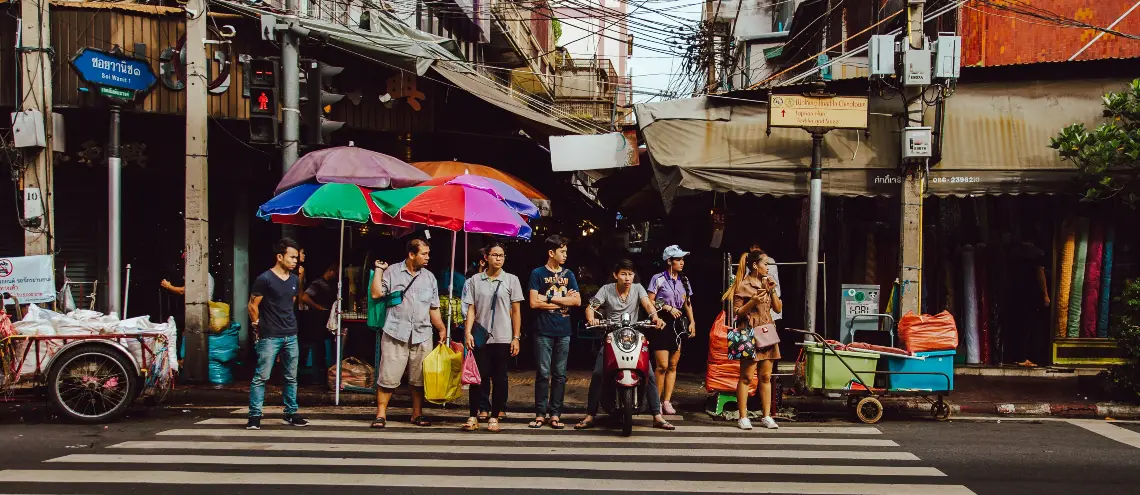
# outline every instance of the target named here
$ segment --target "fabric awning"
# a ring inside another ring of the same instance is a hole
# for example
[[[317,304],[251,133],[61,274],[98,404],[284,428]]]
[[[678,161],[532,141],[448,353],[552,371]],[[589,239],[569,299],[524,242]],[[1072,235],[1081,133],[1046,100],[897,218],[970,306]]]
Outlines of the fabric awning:
[[[1075,192],[1076,174],[1071,164],[1064,162],[1046,145],[1063,127],[1077,121],[1094,127],[1101,119],[1101,98],[1105,92],[1126,87],[1123,79],[1020,83],[961,84],[948,100],[943,131],[943,160],[931,170],[928,192],[937,196]],[[700,191],[736,192],[785,196],[808,194],[811,137],[801,129],[775,129],[766,137],[766,104],[703,97],[634,106],[653,161],[655,177],[668,207],[676,195]],[[824,136],[823,193],[835,196],[887,196],[897,194],[902,179],[897,166],[901,144],[894,114],[901,112],[901,100],[897,97],[891,100],[871,99],[868,138],[862,131],[834,130]],[[927,111],[928,126],[934,123],[934,111]]]
[[[493,105],[545,127],[549,134],[582,134],[582,132],[574,129],[551,117],[530,108],[520,101],[510,96],[499,88],[498,84],[486,78],[459,64],[446,61],[439,61],[432,68],[450,82],[477,97]]]

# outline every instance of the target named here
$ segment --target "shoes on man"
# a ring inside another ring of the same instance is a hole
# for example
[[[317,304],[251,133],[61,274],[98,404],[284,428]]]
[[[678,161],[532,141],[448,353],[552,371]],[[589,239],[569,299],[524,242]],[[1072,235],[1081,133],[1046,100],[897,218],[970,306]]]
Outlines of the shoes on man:
[[[292,415],[284,416],[283,419],[284,424],[294,426],[300,427],[304,427],[309,425],[309,421],[296,414]]]
[[[249,417],[245,428],[248,430],[261,430],[261,416],[256,416],[254,417]]]

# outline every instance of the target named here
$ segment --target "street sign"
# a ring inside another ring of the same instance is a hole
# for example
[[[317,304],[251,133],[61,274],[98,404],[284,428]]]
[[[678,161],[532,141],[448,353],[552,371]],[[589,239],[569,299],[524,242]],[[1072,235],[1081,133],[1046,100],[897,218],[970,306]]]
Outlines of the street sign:
[[[867,128],[868,110],[868,97],[821,97],[797,95],[771,95],[769,101],[769,127],[823,128],[838,129],[863,129]]]
[[[81,80],[90,85],[97,87],[101,95],[117,100],[133,100],[140,94],[145,94],[156,84],[157,78],[148,61],[118,53],[113,53],[87,47],[79,50],[71,60],[72,65]]]

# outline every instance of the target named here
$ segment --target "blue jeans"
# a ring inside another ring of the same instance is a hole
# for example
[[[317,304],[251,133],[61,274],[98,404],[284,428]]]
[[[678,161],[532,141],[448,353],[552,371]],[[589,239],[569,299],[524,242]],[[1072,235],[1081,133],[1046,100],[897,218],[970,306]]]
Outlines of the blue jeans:
[[[270,378],[274,363],[280,353],[283,362],[284,388],[283,386],[284,414],[287,416],[295,414],[298,410],[297,397],[297,372],[299,355],[298,336],[286,337],[263,337],[256,344],[256,349],[258,356],[258,364],[256,373],[251,383],[250,392],[249,417],[261,417],[267,382]]]
[[[536,334],[535,339],[535,349],[537,366],[535,384],[535,403],[536,417],[560,417],[565,393],[567,360],[569,348],[570,336],[556,337]]]

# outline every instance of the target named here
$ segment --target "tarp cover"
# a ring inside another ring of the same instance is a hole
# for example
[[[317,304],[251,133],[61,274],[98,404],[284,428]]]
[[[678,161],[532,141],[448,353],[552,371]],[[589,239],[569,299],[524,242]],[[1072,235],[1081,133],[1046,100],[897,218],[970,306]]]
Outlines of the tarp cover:
[[[1107,92],[1125,89],[1126,80],[1104,79],[1075,81],[962,84],[948,100],[943,131],[944,141],[942,161],[931,169],[928,193],[939,196],[989,194],[1054,193],[1075,191],[1075,169],[1048,147],[1049,140],[1068,124],[1081,121],[1092,127],[1101,122],[1101,97]],[[739,192],[780,196],[808,194],[811,135],[802,129],[774,128],[767,137],[767,104],[711,96],[635,105],[637,119],[649,149],[657,181],[668,208],[677,195],[700,191]],[[892,116],[901,112],[902,101],[897,95],[893,100],[871,99],[868,139],[861,130],[834,130],[824,135],[823,193],[835,196],[872,196],[897,194],[902,180],[897,168],[900,145],[898,120]],[[926,125],[934,125],[934,110],[927,110]]]

